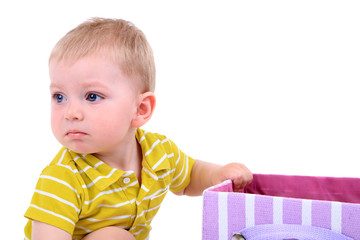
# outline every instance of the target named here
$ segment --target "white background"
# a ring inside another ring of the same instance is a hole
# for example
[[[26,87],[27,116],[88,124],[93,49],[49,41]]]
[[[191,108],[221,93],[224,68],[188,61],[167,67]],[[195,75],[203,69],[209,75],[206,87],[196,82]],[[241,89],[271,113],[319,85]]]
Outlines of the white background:
[[[1,90],[0,113],[1,154],[1,239],[21,239],[26,220],[22,217],[28,206],[39,174],[54,156],[60,147],[52,135],[49,120],[49,84],[47,62],[50,51],[58,39],[75,26],[93,16],[121,18],[131,21],[144,31],[154,51],[157,67],[157,108],[153,118],[144,128],[151,131],[164,134],[176,142],[187,154],[199,159],[221,164],[236,161],[245,163],[253,172],[262,173],[358,177],[360,162],[360,108],[360,2],[347,0],[305,1],[166,1],[29,1],[1,1],[0,6],[0,86]],[[169,194],[153,223],[152,239],[201,239],[202,198],[177,197]]]

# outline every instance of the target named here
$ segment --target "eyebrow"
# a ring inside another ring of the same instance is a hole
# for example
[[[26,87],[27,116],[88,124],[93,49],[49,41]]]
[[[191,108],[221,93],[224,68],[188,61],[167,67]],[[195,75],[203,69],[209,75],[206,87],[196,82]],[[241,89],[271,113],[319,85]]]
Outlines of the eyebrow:
[[[109,86],[106,85],[98,81],[89,81],[87,82],[86,82],[82,84],[82,88],[83,88],[86,89],[84,88],[96,87],[105,89],[109,89]],[[60,85],[55,83],[51,83],[49,87],[50,89],[53,88],[62,88],[61,83]]]
[[[53,88],[60,88],[57,84],[51,83],[49,87],[50,89]]]
[[[105,89],[109,89],[109,86],[106,85],[99,81],[86,81],[88,82],[84,82],[82,87],[85,88],[93,87],[97,87]]]

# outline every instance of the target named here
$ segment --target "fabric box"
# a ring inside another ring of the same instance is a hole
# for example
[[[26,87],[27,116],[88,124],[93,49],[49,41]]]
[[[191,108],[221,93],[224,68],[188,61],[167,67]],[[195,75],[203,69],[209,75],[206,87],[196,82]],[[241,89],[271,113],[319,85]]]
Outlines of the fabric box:
[[[338,240],[347,239],[360,240],[360,178],[346,178],[299,176],[270,175],[254,174],[254,181],[245,188],[243,193],[237,193],[233,192],[232,182],[229,180],[205,190],[203,194],[203,240],[228,240],[235,239],[258,240],[306,240]]]

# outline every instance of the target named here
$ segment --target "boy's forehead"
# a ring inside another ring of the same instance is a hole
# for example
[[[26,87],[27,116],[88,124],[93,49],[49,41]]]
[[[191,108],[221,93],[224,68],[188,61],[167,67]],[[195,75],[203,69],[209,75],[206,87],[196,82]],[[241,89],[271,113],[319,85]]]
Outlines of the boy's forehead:
[[[96,50],[90,51],[85,53],[71,54],[67,54],[55,56],[52,56],[49,60],[49,65],[52,63],[57,64],[61,64],[65,66],[71,66],[79,62],[90,59],[95,60],[98,62],[105,62],[114,64],[119,66],[119,68],[121,64],[120,62],[116,56],[113,56],[112,51],[107,47],[103,47],[103,48]]]
[[[130,77],[124,73],[118,63],[103,56],[99,55],[91,55],[76,59],[70,59],[53,60],[49,62],[50,83],[50,87],[63,87],[69,84],[74,84],[81,85],[81,87],[85,88],[96,85],[103,88],[107,88],[111,87],[111,84],[115,84],[119,81],[125,81],[134,86],[134,88],[141,89],[141,83],[136,78]]]
[[[77,58],[71,57],[50,60],[49,64],[49,68],[50,74],[57,74],[76,73],[85,75],[88,74],[95,74],[95,73],[99,74],[103,73],[114,74],[123,74],[122,68],[121,68],[120,64],[112,59],[101,54],[92,54]]]

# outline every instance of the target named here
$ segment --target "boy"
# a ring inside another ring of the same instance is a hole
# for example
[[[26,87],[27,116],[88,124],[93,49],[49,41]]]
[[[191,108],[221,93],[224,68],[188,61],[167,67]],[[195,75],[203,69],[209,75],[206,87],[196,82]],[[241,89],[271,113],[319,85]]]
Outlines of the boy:
[[[49,61],[51,101],[51,123],[54,136],[64,146],[49,165],[42,172],[30,205],[25,215],[29,220],[25,228],[26,239],[38,240],[45,239],[63,240],[80,239],[149,239],[150,224],[168,190],[180,195],[200,195],[205,188],[228,179],[233,179],[235,190],[240,190],[252,181],[252,174],[244,165],[236,163],[221,166],[196,160],[184,154],[173,142],[162,135],[147,132],[140,129],[151,117],[156,103],[154,92],[155,82],[155,66],[152,51],[143,33],[130,23],[123,20],[94,18],[78,26],[62,38],[53,49]]]

